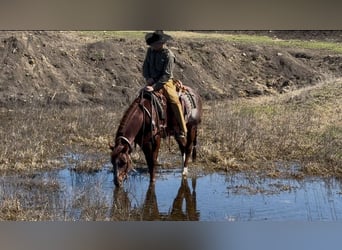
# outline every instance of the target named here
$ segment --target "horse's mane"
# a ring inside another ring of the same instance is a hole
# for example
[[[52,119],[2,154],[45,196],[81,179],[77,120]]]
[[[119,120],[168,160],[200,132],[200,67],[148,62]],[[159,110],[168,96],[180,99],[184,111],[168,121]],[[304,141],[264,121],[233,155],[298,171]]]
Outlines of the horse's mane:
[[[125,112],[123,117],[122,118],[117,131],[116,137],[123,135],[126,129],[127,129],[127,125],[133,115],[133,114],[137,107],[138,107],[140,98],[138,96],[128,108]]]

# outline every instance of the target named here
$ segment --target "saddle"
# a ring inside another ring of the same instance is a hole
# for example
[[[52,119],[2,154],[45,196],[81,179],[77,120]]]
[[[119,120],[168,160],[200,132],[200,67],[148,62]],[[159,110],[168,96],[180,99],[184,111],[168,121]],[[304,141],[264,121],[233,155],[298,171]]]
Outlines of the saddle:
[[[173,128],[175,123],[172,112],[169,112],[170,108],[168,108],[168,104],[162,88],[161,90],[152,92],[143,91],[142,97],[147,99],[151,101],[152,104],[156,110],[159,118],[158,125],[159,123],[159,127],[163,132],[165,138],[166,136],[166,129],[169,134],[173,132]],[[186,86],[184,86],[180,80],[174,80],[174,81],[181,105],[182,105],[184,117],[186,124],[191,116],[191,111],[197,107],[195,102],[194,95]]]
[[[183,110],[184,117],[186,122],[188,122],[189,118],[190,118],[192,109],[196,109],[196,103],[194,98],[194,94],[191,92],[190,92],[188,88],[184,86],[180,80],[175,80],[175,83],[176,87]]]
[[[157,111],[158,115],[161,120],[165,120],[166,116],[165,112],[164,110],[167,104],[166,97],[160,92],[153,92],[143,91],[143,98],[150,100],[152,104]]]

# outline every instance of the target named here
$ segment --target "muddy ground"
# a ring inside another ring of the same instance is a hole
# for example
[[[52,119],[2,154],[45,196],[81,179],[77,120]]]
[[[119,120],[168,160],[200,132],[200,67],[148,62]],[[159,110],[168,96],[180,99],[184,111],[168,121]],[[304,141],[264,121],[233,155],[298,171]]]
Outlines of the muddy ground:
[[[0,31],[0,107],[6,107],[35,104],[42,105],[56,104],[61,105],[90,105],[97,104],[104,105],[125,106],[130,102],[143,84],[143,79],[141,75],[141,68],[147,46],[143,39],[131,38],[121,38],[93,39],[79,32],[67,31]],[[255,45],[215,40],[205,40],[178,37],[169,43],[177,58],[175,76],[186,84],[195,88],[206,100],[227,99],[232,99],[240,97],[250,97],[287,92],[301,87],[315,84],[327,77],[342,77],[342,55],[330,51],[302,49],[272,45]],[[342,31],[247,31],[243,33],[267,35],[275,39],[293,39],[320,40],[336,42],[342,42]],[[238,30],[224,33],[242,33]]]

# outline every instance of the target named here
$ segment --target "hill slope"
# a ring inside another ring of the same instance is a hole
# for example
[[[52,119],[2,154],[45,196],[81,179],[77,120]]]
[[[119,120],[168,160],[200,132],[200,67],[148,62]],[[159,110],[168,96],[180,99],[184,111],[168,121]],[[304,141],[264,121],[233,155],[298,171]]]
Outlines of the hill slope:
[[[144,83],[141,74],[141,69],[146,49],[143,38],[121,37],[97,38],[85,35],[79,32],[37,31],[17,31],[13,32],[4,31],[0,33],[0,61],[2,66],[0,70],[0,106],[25,105],[32,104],[45,105],[49,104],[68,105],[92,104],[115,105],[127,105],[134,97]],[[275,44],[249,43],[229,41],[213,38],[180,37],[175,38],[169,45],[177,56],[177,63],[175,74],[183,83],[193,87],[207,100],[258,96],[285,92],[306,86],[315,84],[326,77],[342,77],[342,55],[331,51],[279,46]]]

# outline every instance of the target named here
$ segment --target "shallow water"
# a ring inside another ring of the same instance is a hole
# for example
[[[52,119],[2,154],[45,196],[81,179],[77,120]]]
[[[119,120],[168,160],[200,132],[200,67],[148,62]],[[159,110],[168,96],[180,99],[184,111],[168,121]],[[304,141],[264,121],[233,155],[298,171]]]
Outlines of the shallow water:
[[[3,176],[0,180],[0,199],[16,198],[20,200],[20,204],[24,207],[34,206],[44,200],[47,204],[45,209],[50,215],[51,220],[185,220],[212,221],[338,221],[342,220],[342,206],[341,183],[334,179],[307,179],[303,180],[258,178],[242,174],[229,175],[224,173],[202,174],[194,174],[186,179],[182,179],[180,169],[159,171],[156,183],[150,187],[148,174],[144,171],[130,175],[123,188],[119,189],[115,188],[113,182],[113,176],[109,166],[105,166],[102,170],[96,173],[78,173],[70,169],[66,169],[44,173],[40,173],[29,176]]]

